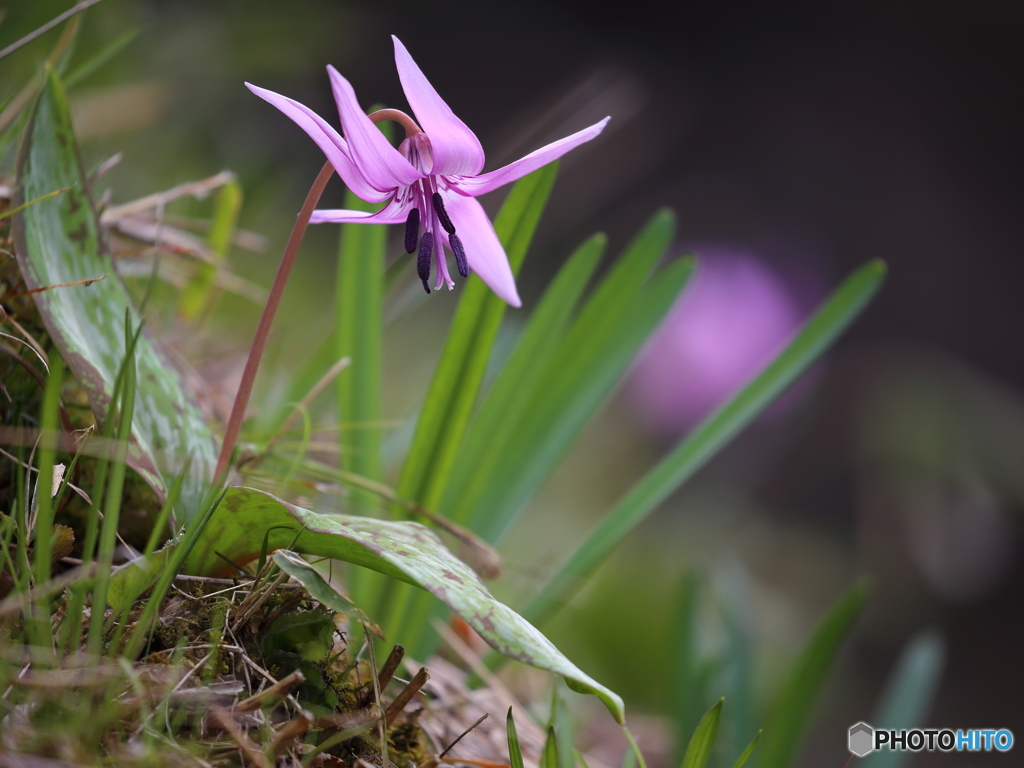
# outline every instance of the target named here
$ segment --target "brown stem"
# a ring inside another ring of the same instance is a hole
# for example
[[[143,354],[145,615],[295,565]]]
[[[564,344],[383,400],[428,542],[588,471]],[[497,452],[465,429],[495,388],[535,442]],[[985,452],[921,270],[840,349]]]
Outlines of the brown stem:
[[[368,115],[372,122],[377,123],[389,120],[399,123],[405,130],[407,139],[422,132],[422,130],[409,115],[399,110],[390,108],[374,111]]]
[[[224,482],[231,456],[238,438],[258,368],[269,337],[270,330],[300,245],[313,211],[334,171],[333,166],[328,162],[324,166],[311,187],[297,218],[283,254],[282,259],[255,334],[237,394],[233,403],[215,473],[217,484]]]

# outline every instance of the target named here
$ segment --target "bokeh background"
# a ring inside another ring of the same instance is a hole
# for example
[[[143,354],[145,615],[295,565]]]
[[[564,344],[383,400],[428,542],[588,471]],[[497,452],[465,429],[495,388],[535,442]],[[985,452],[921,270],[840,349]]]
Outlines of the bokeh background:
[[[242,87],[246,80],[296,98],[337,124],[324,67],[331,62],[352,81],[363,103],[404,107],[388,35],[399,36],[454,111],[480,135],[491,169],[611,113],[604,136],[568,156],[520,282],[526,313],[571,247],[596,230],[608,232],[614,254],[660,205],[679,214],[678,253],[695,249],[705,265],[690,294],[503,546],[507,575],[493,587],[513,605],[675,438],[770,355],[829,288],[866,259],[884,258],[892,271],[882,294],[811,376],[653,515],[549,628],[555,642],[593,675],[625,695],[630,712],[646,715],[651,751],[657,753],[671,708],[672,627],[682,578],[695,573],[708,605],[733,606],[752,647],[755,713],[826,607],[862,574],[872,578],[873,598],[829,681],[801,765],[843,765],[846,727],[871,715],[903,643],[922,630],[934,630],[945,644],[944,671],[928,724],[953,727],[1007,727],[1024,739],[1024,562],[1020,532],[1024,498],[1024,184],[1024,6],[1018,2],[855,3],[630,3],[608,14],[577,0],[407,3],[360,0],[106,0],[87,13],[78,47],[82,59],[135,27],[139,36],[75,90],[73,101],[87,167],[124,153],[100,185],[118,203],[231,168],[245,188],[241,225],[268,238],[264,254],[232,253],[233,271],[268,286],[295,212],[323,160],[319,150],[292,123]],[[260,387],[267,403],[328,333],[337,231],[324,225],[310,231]],[[459,290],[435,294],[389,326],[387,410],[400,434],[424,392]],[[217,357],[226,388],[259,315],[254,303],[227,295],[187,350]],[[55,0],[7,0],[0,46],[19,38],[69,6]],[[0,64],[4,97],[39,65],[60,34],[55,30]],[[967,764],[961,757],[920,754],[913,766]],[[1011,764],[1012,754],[972,756],[970,765]],[[708,617],[708,653],[721,640]],[[327,203],[340,202],[343,189],[334,181]],[[202,204],[183,203],[182,212],[202,213]],[[501,192],[483,202],[496,211]]]

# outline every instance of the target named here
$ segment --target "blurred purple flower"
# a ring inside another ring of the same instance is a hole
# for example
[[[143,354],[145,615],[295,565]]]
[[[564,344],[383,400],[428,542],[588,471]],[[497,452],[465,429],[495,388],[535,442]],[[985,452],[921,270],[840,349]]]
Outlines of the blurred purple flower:
[[[360,108],[351,84],[331,66],[327,67],[345,138],[314,112],[292,99],[246,83],[250,90],[282,111],[313,138],[350,189],[360,198],[370,203],[388,203],[376,213],[348,210],[317,210],[310,222],[406,224],[405,245],[408,253],[418,250],[417,271],[428,293],[432,256],[437,268],[435,291],[443,284],[453,287],[444,255],[444,244],[454,254],[460,275],[467,277],[471,267],[498,296],[514,307],[521,304],[506,255],[484,210],[474,198],[511,182],[555,160],[573,148],[597,136],[610,118],[544,147],[504,167],[481,175],[485,157],[479,140],[438,95],[399,40],[393,36],[398,73],[408,101],[419,123],[398,110],[382,110],[371,118]],[[406,138],[396,150],[373,124],[382,119],[397,120],[406,130]]]
[[[737,390],[780,350],[800,325],[802,303],[791,289],[773,272],[749,252],[698,248],[699,263],[695,277],[647,344],[629,379],[626,394],[645,424],[654,431],[672,438],[690,427]]]

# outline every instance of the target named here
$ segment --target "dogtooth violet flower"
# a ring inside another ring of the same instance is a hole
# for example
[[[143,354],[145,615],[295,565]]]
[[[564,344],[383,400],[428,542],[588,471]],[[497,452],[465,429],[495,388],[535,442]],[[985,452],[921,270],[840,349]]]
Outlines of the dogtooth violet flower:
[[[416,119],[392,108],[367,115],[359,106],[353,87],[332,65],[327,67],[344,137],[313,111],[292,99],[247,83],[247,88],[285,113],[317,143],[344,182],[360,198],[371,203],[387,203],[378,211],[316,210],[310,222],[405,224],[405,251],[417,253],[417,273],[428,293],[432,259],[436,267],[435,291],[444,284],[453,287],[444,252],[445,246],[454,255],[459,275],[468,277],[471,268],[503,300],[514,307],[521,305],[508,259],[487,216],[475,198],[515,180],[551,162],[600,133],[609,118],[537,150],[504,167],[481,175],[485,155],[477,137],[439,96],[401,42],[393,36],[397,68],[404,91]],[[382,120],[394,120],[404,127],[407,135],[396,150],[374,124]]]

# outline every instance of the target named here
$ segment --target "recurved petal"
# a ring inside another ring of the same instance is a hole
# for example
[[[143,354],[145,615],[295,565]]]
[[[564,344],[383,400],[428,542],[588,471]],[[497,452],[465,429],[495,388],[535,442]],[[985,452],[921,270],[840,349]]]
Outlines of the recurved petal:
[[[278,108],[308,134],[321,149],[349,188],[360,198],[369,202],[381,202],[389,196],[389,192],[383,192],[369,185],[350,158],[346,142],[329,123],[307,107],[292,99],[245,82],[246,87],[256,95]]]
[[[611,118],[607,118],[585,129],[547,145],[508,165],[485,174],[456,179],[455,187],[459,193],[475,197],[488,192],[520,178],[557,159],[575,147],[596,137]]]
[[[382,191],[410,185],[423,176],[393,147],[360,107],[351,84],[332,66],[327,66],[344,133],[347,140],[352,160],[369,183],[374,187]]]
[[[443,190],[446,209],[462,242],[469,266],[498,296],[511,306],[520,307],[521,303],[507,256],[486,214],[480,204],[474,199]],[[447,233],[444,233],[445,244],[450,248]]]
[[[437,175],[475,175],[483,168],[484,154],[481,144],[473,132],[451,110],[428,81],[403,44],[393,36],[398,73],[407,99],[420,125],[429,138],[433,149],[434,164],[431,173]]]
[[[377,212],[370,212],[342,209],[318,209],[313,212],[309,223],[355,223],[378,224],[394,224],[405,223],[408,213],[404,212],[401,206],[389,205]]]

